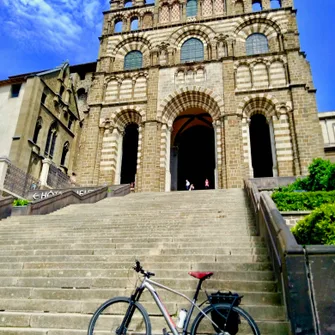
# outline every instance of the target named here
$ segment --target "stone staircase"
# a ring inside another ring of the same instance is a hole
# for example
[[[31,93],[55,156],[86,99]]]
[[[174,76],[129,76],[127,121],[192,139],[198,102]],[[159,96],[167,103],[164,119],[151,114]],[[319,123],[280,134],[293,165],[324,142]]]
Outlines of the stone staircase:
[[[209,291],[235,291],[243,295],[242,307],[250,313],[256,321],[262,334],[289,334],[289,328],[268,257],[266,248],[260,237],[256,236],[251,213],[248,208],[244,191],[239,189],[185,192],[132,194],[123,198],[108,198],[95,204],[72,205],[46,216],[14,217],[0,221],[0,334],[69,335],[86,334],[91,315],[100,304],[109,298],[120,295],[130,296],[136,282],[136,277],[132,267],[135,259],[139,259],[144,268],[156,273],[155,280],[178,290],[191,297],[198,281],[187,274],[189,270],[215,271],[215,275],[202,286]],[[149,310],[154,333],[162,334],[163,322],[148,292],[142,296],[142,303]],[[175,316],[179,309],[188,305],[182,298],[158,289],[160,295],[170,313]]]

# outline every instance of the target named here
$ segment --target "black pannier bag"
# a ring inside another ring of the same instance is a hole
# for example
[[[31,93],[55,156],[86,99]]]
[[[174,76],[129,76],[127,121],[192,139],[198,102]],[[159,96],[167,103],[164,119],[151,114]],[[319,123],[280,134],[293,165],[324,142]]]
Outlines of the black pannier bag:
[[[216,333],[219,333],[223,330],[227,332],[231,335],[234,335],[238,333],[239,325],[241,323],[239,314],[233,310],[217,308],[211,312],[212,319],[220,329],[213,325],[214,329],[215,329]],[[220,303],[224,303],[229,304],[233,306],[237,306],[241,303],[242,296],[240,296],[236,293],[229,292],[225,293],[219,291],[216,293],[212,293],[209,297],[208,295],[209,302],[213,305]]]

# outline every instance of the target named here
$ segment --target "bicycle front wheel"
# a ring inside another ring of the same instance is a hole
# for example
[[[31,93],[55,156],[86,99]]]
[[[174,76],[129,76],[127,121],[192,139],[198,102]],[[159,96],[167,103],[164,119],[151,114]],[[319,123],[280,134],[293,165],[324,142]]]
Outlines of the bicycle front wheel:
[[[191,335],[207,335],[212,334],[233,335],[237,334],[260,335],[260,332],[255,322],[247,312],[238,307],[233,307],[228,317],[228,313],[231,307],[229,304],[219,303],[220,304],[211,305],[203,309],[203,313],[200,312],[195,319],[191,328]]]
[[[117,297],[107,301],[100,306],[93,315],[89,324],[88,331],[88,335],[104,335],[108,334],[121,335],[151,335],[151,326],[148,314],[142,305],[137,302],[132,302],[130,298],[126,297]]]

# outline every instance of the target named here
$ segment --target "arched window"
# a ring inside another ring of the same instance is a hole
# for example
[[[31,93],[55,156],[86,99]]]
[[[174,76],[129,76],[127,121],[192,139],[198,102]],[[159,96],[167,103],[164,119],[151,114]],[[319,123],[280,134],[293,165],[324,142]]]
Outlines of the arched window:
[[[186,16],[189,17],[196,16],[197,14],[197,0],[189,0],[187,1],[186,10]]]
[[[246,54],[249,55],[259,54],[263,53],[267,53],[269,50],[267,37],[265,35],[258,33],[256,33],[249,36],[246,41]]]
[[[130,51],[125,57],[124,64],[124,68],[125,70],[130,69],[137,69],[142,67],[142,61],[143,57],[141,52],[139,51]]]
[[[252,11],[254,12],[261,11],[262,9],[262,1],[260,0],[253,0],[252,3]]]
[[[202,61],[204,58],[204,49],[203,44],[199,39],[195,38],[191,38],[186,41],[183,44],[181,48],[181,61],[182,63],[192,61]]]
[[[132,7],[132,0],[126,0],[124,3],[124,8],[128,8]]]
[[[121,19],[117,19],[116,21],[115,19],[114,28],[114,33],[118,33],[122,32],[122,27],[123,23]]]
[[[69,142],[67,142],[69,141],[65,142],[65,144],[64,144],[61,158],[61,162],[60,165],[63,166],[65,165],[66,159],[67,154],[69,150]]]
[[[63,97],[63,96],[65,89],[63,85],[62,85],[60,89],[60,90],[59,94],[62,99]]]
[[[43,118],[39,117],[36,123],[33,137],[33,141],[36,145],[38,139],[39,133],[42,127],[42,119]]]
[[[45,150],[45,155],[51,158],[53,157],[56,142],[57,134],[57,123],[55,122],[53,122],[50,127],[48,133]]]
[[[281,0],[270,0],[271,2],[270,1],[271,5],[271,9],[278,9],[282,7]]]
[[[243,2],[239,0],[240,1],[236,1],[235,4],[235,14],[243,14],[244,12],[244,6]]]
[[[84,88],[79,88],[81,89],[78,89],[77,93],[77,97],[79,101],[81,101],[86,102],[87,98],[87,93],[86,93]]]
[[[138,30],[138,18],[136,17],[132,17],[131,20],[131,31]]]

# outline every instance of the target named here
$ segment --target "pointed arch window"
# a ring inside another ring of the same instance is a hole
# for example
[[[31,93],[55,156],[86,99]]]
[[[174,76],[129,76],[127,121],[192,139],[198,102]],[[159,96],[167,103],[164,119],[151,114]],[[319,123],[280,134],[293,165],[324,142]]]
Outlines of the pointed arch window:
[[[39,134],[42,127],[42,119],[43,118],[39,117],[36,123],[33,137],[33,142],[36,144],[37,143]]]
[[[189,17],[196,16],[197,14],[197,0],[189,0],[187,1],[186,10],[186,16]]]
[[[61,163],[60,164],[61,166],[65,166],[66,158],[67,154],[69,150],[69,143],[68,141],[64,143],[63,148],[61,159]]]
[[[267,38],[264,34],[256,33],[249,36],[246,41],[246,54],[248,55],[252,55],[266,53],[269,51],[268,42]]]
[[[124,64],[124,68],[125,70],[130,69],[137,69],[142,67],[142,63],[143,59],[142,53],[139,51],[130,51],[125,57]]]
[[[202,61],[204,58],[204,48],[203,44],[199,39],[195,38],[191,38],[184,42],[181,48],[181,61],[182,63],[186,62],[197,61]]]
[[[122,32],[123,21],[121,19],[117,19],[116,21],[115,19],[114,28],[114,33],[118,33]]]
[[[49,129],[46,144],[45,151],[45,155],[48,157],[52,158],[53,156],[56,143],[57,133],[57,123],[55,122],[53,123],[52,123]]]

